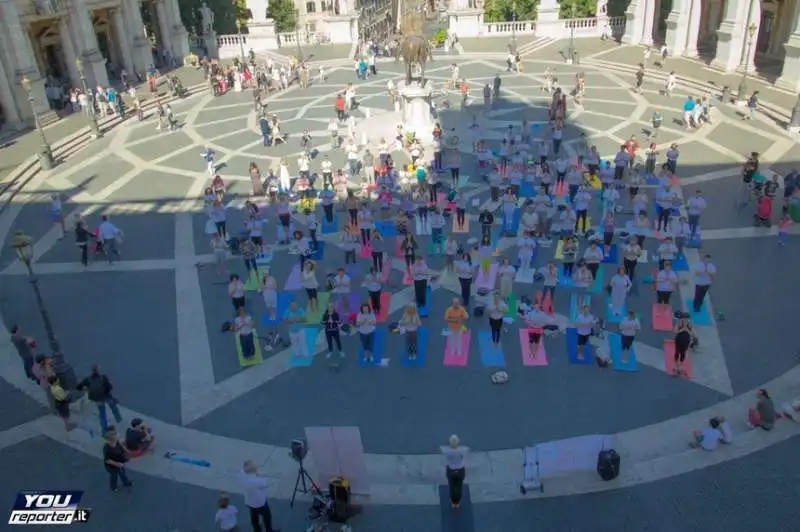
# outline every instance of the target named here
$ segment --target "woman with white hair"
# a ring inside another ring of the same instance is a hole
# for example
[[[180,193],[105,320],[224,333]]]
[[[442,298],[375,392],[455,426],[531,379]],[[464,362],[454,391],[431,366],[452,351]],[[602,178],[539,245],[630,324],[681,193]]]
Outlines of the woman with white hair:
[[[458,508],[460,504],[462,495],[462,490],[465,477],[465,467],[466,457],[469,452],[468,448],[460,445],[460,441],[458,435],[452,435],[449,440],[449,444],[441,448],[446,461],[446,476],[448,483],[449,497],[453,508]]]

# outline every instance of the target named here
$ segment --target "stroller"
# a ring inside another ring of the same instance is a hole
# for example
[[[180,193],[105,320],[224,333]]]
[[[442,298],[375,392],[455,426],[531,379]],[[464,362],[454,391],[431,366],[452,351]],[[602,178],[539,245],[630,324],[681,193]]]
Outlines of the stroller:
[[[765,195],[758,200],[757,207],[753,220],[755,226],[758,227],[763,226],[768,228],[771,227],[772,205],[772,200],[769,196]]]

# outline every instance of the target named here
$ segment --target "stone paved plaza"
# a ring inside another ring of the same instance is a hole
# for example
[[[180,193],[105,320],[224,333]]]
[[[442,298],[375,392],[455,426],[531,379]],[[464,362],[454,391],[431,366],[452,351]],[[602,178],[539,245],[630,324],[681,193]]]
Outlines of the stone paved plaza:
[[[0,307],[6,327],[16,323],[44,344],[45,336],[31,289],[9,243],[14,229],[23,229],[36,239],[36,272],[64,352],[81,376],[96,362],[112,380],[126,420],[143,416],[158,434],[158,452],[129,464],[136,491],[128,498],[109,494],[100,461],[101,441],[81,428],[65,434],[61,422],[47,414],[40,391],[24,379],[15,350],[5,341],[0,350],[0,398],[7,407],[0,421],[0,468],[8,473],[0,496],[9,501],[17,488],[85,489],[94,514],[86,530],[140,530],[143,516],[152,530],[210,530],[218,491],[236,491],[235,472],[245,458],[253,458],[273,483],[273,507],[283,530],[302,530],[304,503],[288,508],[297,467],[287,455],[288,443],[312,426],[357,426],[362,435],[371,494],[363,516],[352,521],[356,531],[459,530],[752,530],[758,525],[786,531],[798,516],[791,481],[800,473],[792,454],[796,426],[785,420],[771,433],[745,432],[744,417],[758,387],[767,386],[779,402],[800,395],[792,332],[797,285],[790,268],[800,260],[797,236],[779,249],[774,229],[752,228],[752,208],[735,209],[742,163],[751,150],[762,153],[762,165],[779,173],[800,164],[800,151],[794,139],[764,117],[744,123],[735,107],[717,106],[714,124],[687,132],[680,123],[682,102],[689,93],[680,88],[671,98],[658,93],[664,83],[649,79],[641,96],[630,91],[634,77],[592,61],[576,67],[555,62],[558,44],[542,43],[544,50],[525,57],[525,74],[506,73],[501,55],[464,55],[454,59],[473,90],[467,109],[459,110],[458,96],[439,89],[450,77],[447,58],[428,65],[443,128],[455,127],[464,140],[474,115],[490,147],[497,148],[508,125],[547,124],[547,96],[541,90],[544,66],[554,67],[567,90],[577,70],[586,73],[585,107],[570,105],[563,146],[571,157],[582,133],[608,159],[631,134],[644,143],[653,111],[659,106],[666,116],[658,140],[663,155],[670,143],[679,143],[678,173],[685,196],[701,189],[709,205],[702,218],[703,248],[686,252],[689,265],[710,252],[719,272],[709,297],[710,325],[697,328],[703,351],[692,355],[693,379],[675,379],[665,372],[662,343],[669,335],[651,329],[651,289],[641,283],[627,303],[643,320],[636,346],[639,371],[628,373],[570,364],[563,334],[546,339],[547,367],[523,367],[517,320],[503,333],[504,366],[511,379],[504,387],[491,384],[478,336],[489,328],[485,318],[471,318],[472,338],[466,367],[443,366],[443,314],[459,288],[448,279],[432,292],[424,363],[415,368],[405,364],[403,342],[387,332],[383,367],[362,367],[357,361],[358,339],[344,338],[346,358],[337,372],[319,355],[309,367],[294,367],[289,351],[265,352],[264,363],[244,370],[238,363],[232,335],[220,333],[221,322],[232,319],[225,277],[216,273],[204,229],[206,217],[198,200],[209,181],[201,153],[207,145],[216,150],[222,176],[235,196],[227,224],[237,231],[245,219],[240,207],[251,188],[247,166],[255,160],[263,171],[285,158],[295,173],[301,131],[310,130],[321,155],[329,155],[335,168],[345,166],[343,150],[332,150],[326,132],[337,92],[352,81],[361,105],[355,116],[360,123],[390,119],[386,82],[401,77],[402,64],[379,63],[379,76],[358,82],[350,68],[330,68],[327,83],[304,89],[292,88],[269,99],[269,111],[280,117],[287,144],[263,148],[250,92],[214,98],[203,93],[173,106],[183,126],[175,133],[156,132],[153,121],[125,123],[50,174],[37,176],[0,218]],[[520,495],[523,446],[591,434],[610,434],[623,460],[621,478],[604,484],[592,473],[547,479],[544,495]],[[94,226],[105,213],[125,232],[121,262],[110,267],[98,262],[83,272],[72,235],[62,239],[45,212],[48,195],[62,194],[65,214],[82,213]],[[455,432],[473,451],[466,474],[473,504],[461,529],[443,526],[437,485],[444,483],[442,459],[435,452]],[[737,433],[736,443],[709,454],[687,448],[691,430],[701,428],[711,414],[726,414]],[[482,206],[490,195],[468,142],[462,143],[462,192]],[[402,262],[396,259],[386,290],[391,293],[391,322],[413,298],[412,289],[403,284]],[[337,233],[324,235],[323,268],[336,269],[344,260]],[[503,81],[498,105],[485,113],[480,89],[499,72]],[[282,287],[297,259],[278,249],[270,267]],[[171,449],[212,463],[208,469],[165,460],[160,453]],[[562,318],[569,313],[569,288],[558,288],[554,311]],[[257,292],[248,292],[248,309],[260,323],[265,308]],[[605,295],[592,296],[593,314],[606,318]],[[497,249],[513,260],[517,253],[512,240],[501,239]],[[460,240],[480,234],[476,207],[471,207],[471,231]],[[530,295],[541,285],[516,283],[514,293]],[[692,282],[685,283],[675,306],[691,298]],[[273,241],[275,214],[270,207],[266,235]],[[554,248],[541,250],[537,266],[553,259]],[[428,257],[431,268],[444,268],[442,257]],[[232,258],[231,271],[244,273],[242,260]],[[654,255],[658,242],[648,238],[646,249]],[[365,259],[353,280],[360,286]],[[90,415],[82,425],[98,426]],[[430,237],[419,236],[424,251]],[[608,280],[613,266],[603,265]]]

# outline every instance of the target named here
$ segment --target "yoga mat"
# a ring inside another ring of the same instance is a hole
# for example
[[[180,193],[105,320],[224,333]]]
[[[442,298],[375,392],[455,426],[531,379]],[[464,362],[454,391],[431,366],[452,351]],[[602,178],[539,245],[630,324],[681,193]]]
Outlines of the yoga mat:
[[[312,313],[307,306],[305,312],[306,320],[306,324],[319,324],[326,309],[331,296],[330,292],[318,292],[317,294],[318,312]]]
[[[528,284],[532,284],[534,281],[535,268],[532,266],[524,269],[519,267],[515,278],[515,282],[523,283]]]
[[[588,291],[593,294],[599,294],[604,291],[605,287],[604,274],[604,269],[601,265],[598,269],[596,276],[592,284],[589,288]]]
[[[520,188],[520,196],[524,198],[532,198],[536,196],[536,188],[534,183],[527,181],[523,181],[523,182]]]
[[[372,247],[370,243],[368,241],[367,245],[363,245],[363,243],[360,247],[360,252],[359,254],[361,258],[367,259],[371,259],[372,253]]]
[[[395,255],[397,258],[404,259],[405,257],[404,252],[402,246],[404,240],[403,237],[397,236],[395,240]]]
[[[513,320],[517,317],[518,303],[516,295],[512,293],[509,297],[507,302],[508,310],[505,315],[507,317]]]
[[[616,244],[611,244],[609,247],[609,255],[605,256],[602,262],[606,264],[617,264],[618,260],[618,249]],[[605,246],[601,245],[600,248],[603,249],[605,255]]]
[[[259,291],[260,287],[259,272],[256,270],[252,270],[248,271],[249,275],[244,285],[246,291]]]
[[[488,274],[485,273],[482,268],[479,268],[477,277],[475,285],[476,285],[476,288],[493,289],[496,283],[497,274],[499,269],[497,263],[491,263]]]
[[[470,227],[470,223],[469,216],[465,215],[463,227],[459,227],[457,223],[457,217],[454,212],[452,216],[453,221],[452,228],[452,233],[464,234],[469,232]]]
[[[679,255],[672,263],[672,267],[674,271],[679,272],[689,272],[689,267],[686,259],[684,255]]]
[[[381,311],[377,318],[379,323],[385,322],[388,318],[391,301],[391,293],[385,292],[381,292],[380,297]]]
[[[606,322],[612,324],[619,324],[622,320],[627,314],[627,307],[624,302],[620,311],[620,315],[615,315],[613,311],[612,304],[612,300],[610,296],[606,296]]]
[[[169,451],[164,454],[164,458],[165,458],[171,461],[183,463],[200,467],[210,468],[211,464],[209,461],[201,459],[195,458],[189,456],[183,455],[175,451]]]
[[[264,326],[277,325],[282,322],[282,318],[288,309],[291,302],[295,300],[296,294],[279,291],[277,294],[277,303],[275,320],[270,320],[268,314],[265,314],[262,319],[262,323]]]
[[[519,330],[520,348],[523,366],[530,367],[547,366],[548,364],[544,342],[544,337],[540,340],[538,352],[534,357],[529,356],[529,333],[527,328],[523,328]]]
[[[674,358],[675,354],[675,343],[674,339],[665,339],[663,342],[663,346],[665,361],[665,369],[668,374],[672,374],[675,369],[675,362]],[[686,358],[683,364],[683,370],[688,374],[685,376],[681,375],[681,377],[691,379],[693,374],[691,362],[691,352],[687,352]]]
[[[358,339],[359,345],[358,360],[358,364],[360,367],[381,366],[387,365],[383,361],[383,354],[386,336],[386,330],[379,327],[374,331],[373,348],[373,362],[367,362],[365,359],[365,355],[363,347],[360,337]]]
[[[444,206],[447,202],[447,194],[444,192],[439,192],[437,195],[437,204],[440,208]]]
[[[420,367],[424,366],[426,358],[426,347],[429,336],[428,330],[424,328],[420,328],[417,333],[418,339],[418,351],[416,360],[412,360],[408,358],[408,354],[404,344],[405,338],[401,335],[399,335],[399,341],[403,341],[403,350],[404,354],[401,360],[401,364],[405,367]]]
[[[321,234],[330,234],[338,232],[338,219],[335,214],[333,218],[333,221],[329,223],[323,214],[321,224]]]
[[[428,240],[428,244],[427,249],[429,255],[442,255],[444,251],[444,236],[442,235],[438,243],[434,244],[434,238],[432,237]]]
[[[306,357],[297,355],[294,349],[292,349],[288,363],[288,367],[309,367],[313,364],[314,356],[314,349],[319,331],[317,328],[303,328],[301,332],[302,334],[302,340],[305,344],[306,352],[310,355]]]
[[[415,216],[415,227],[417,235],[426,235],[431,234],[430,218],[426,218],[426,222],[424,228],[420,216]]]
[[[638,366],[635,354],[635,349],[632,345],[628,353],[628,358],[627,363],[622,363],[622,340],[621,335],[613,333],[608,335],[609,348],[612,365],[612,369],[619,371],[632,372],[638,371]]]
[[[654,330],[664,332],[671,332],[673,328],[673,312],[671,306],[667,305],[661,305],[654,303],[652,307],[652,325]]]
[[[576,320],[578,313],[578,301],[577,294],[570,294],[569,311],[569,322],[573,324]]]
[[[300,264],[295,264],[292,269],[288,277],[284,286],[284,291],[296,291],[302,289],[301,282]]]
[[[398,232],[394,221],[390,220],[381,220],[375,222],[375,227],[377,232],[383,237],[394,236],[398,236]]]
[[[428,317],[431,303],[432,299],[432,290],[429,284],[426,293],[425,306],[418,308],[418,312],[421,317]]]
[[[466,367],[468,362],[468,356],[471,333],[469,330],[463,332],[461,336],[462,345],[461,356],[453,355],[451,342],[452,336],[447,336],[443,362],[444,366],[455,367]]]
[[[404,285],[409,286],[413,285],[413,280],[409,272],[406,270],[403,277],[403,281],[402,281]]]
[[[448,485],[440,485],[438,489],[441,515],[441,532],[475,532],[474,518],[469,487],[465,482],[462,488],[462,497],[458,508],[453,508],[449,499]]]
[[[711,326],[713,325],[711,317],[708,311],[707,305],[705,301],[701,307],[699,312],[695,312],[693,308],[693,300],[690,299],[686,301],[687,309],[690,315],[690,320],[693,325],[698,326]]]
[[[260,345],[257,337],[254,338],[255,354],[249,360],[244,357],[238,334],[234,334],[235,346],[240,367],[244,368],[254,366],[262,363],[263,359]]]
[[[555,192],[556,197],[557,196],[564,196],[568,191],[568,187],[564,181],[557,183],[556,184],[554,188]]]
[[[556,248],[555,255],[555,259],[560,261],[563,260],[563,251],[564,241],[560,239],[559,240]]]
[[[484,367],[499,368],[505,367],[505,361],[502,348],[496,348],[492,342],[490,331],[479,331],[478,337],[481,360]]]
[[[578,220],[579,224],[578,228],[578,232],[583,233],[584,233],[593,227],[592,222],[592,218],[588,214],[585,223],[581,223],[582,221],[583,220]]]
[[[517,206],[512,213],[512,217],[510,221],[506,220],[506,216],[505,211],[503,211],[502,222],[502,228],[503,232],[517,233],[519,231],[519,227],[521,218],[521,211]]]
[[[568,328],[566,331],[566,338],[568,357],[569,363],[575,365],[589,365],[594,363],[594,351],[591,343],[587,343],[584,350],[584,359],[582,360],[578,359],[577,354],[577,347],[578,339],[577,330],[574,328]]]
[[[543,304],[543,310],[547,313],[551,315],[553,314],[553,309],[552,305],[553,299],[550,293],[548,291],[544,296],[542,306]]]
[[[359,294],[356,292],[352,292],[348,295],[342,294],[333,294],[336,300],[335,307],[341,314],[345,314],[345,312],[342,303],[343,298],[347,296],[348,307],[349,305],[349,312],[346,314],[358,314],[361,301]]]
[[[325,246],[326,242],[318,240],[315,248],[309,256],[310,259],[318,262],[322,260],[324,256]]]
[[[351,282],[356,277],[360,276],[364,272],[364,267],[362,263],[355,262],[357,263],[351,263],[345,266],[345,273],[351,278]]]

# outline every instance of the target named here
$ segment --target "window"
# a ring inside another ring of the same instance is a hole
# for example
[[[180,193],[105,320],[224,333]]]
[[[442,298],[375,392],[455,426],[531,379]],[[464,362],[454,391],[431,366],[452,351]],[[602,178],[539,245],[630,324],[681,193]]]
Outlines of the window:
[[[313,1],[310,1],[306,2],[306,12],[309,13],[315,13],[316,11],[316,3]]]

